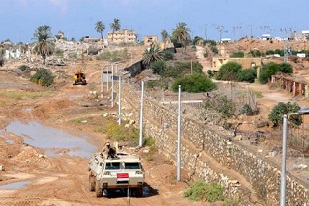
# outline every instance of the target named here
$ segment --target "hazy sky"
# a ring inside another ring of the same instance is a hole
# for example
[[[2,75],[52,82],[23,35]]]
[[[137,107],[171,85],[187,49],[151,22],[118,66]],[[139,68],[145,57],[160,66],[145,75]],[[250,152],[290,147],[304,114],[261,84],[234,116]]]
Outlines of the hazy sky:
[[[104,37],[110,29],[110,25],[114,18],[120,19],[121,29],[134,29],[141,40],[144,35],[158,35],[161,40],[161,32],[164,28],[170,35],[179,22],[184,22],[191,30],[191,36],[200,36],[209,39],[219,40],[220,36],[223,38],[239,39],[240,37],[252,35],[258,37],[265,33],[269,33],[273,36],[279,36],[283,37],[287,35],[287,31],[291,30],[299,32],[303,30],[309,30],[309,0],[211,0],[0,0],[1,14],[0,41],[8,39],[14,42],[32,42],[34,32],[39,26],[46,25],[51,26],[53,36],[61,29],[69,40],[73,37],[77,40],[84,36],[96,37],[100,37],[100,33],[95,31],[95,23],[100,20],[105,24]]]

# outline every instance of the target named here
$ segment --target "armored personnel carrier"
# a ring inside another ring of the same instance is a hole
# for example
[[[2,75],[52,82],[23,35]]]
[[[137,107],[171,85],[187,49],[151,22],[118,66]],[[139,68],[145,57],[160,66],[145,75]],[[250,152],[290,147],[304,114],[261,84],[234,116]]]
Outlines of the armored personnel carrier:
[[[125,153],[117,153],[116,158],[104,158],[101,153],[94,153],[89,161],[89,168],[88,166],[89,174],[89,191],[96,191],[96,197],[103,197],[103,192],[104,190],[112,192],[121,189],[128,189],[134,193],[136,197],[142,197],[143,193],[143,189],[145,174],[140,158],[136,156]]]

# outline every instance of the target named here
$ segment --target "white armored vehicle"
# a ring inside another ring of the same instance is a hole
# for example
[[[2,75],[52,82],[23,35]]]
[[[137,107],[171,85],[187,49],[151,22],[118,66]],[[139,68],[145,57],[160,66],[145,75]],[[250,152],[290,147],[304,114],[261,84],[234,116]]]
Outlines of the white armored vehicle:
[[[141,197],[143,194],[143,187],[145,175],[144,170],[142,166],[140,158],[134,155],[123,153],[117,153],[116,158],[104,158],[101,153],[94,153],[91,158],[89,162],[89,191],[96,191],[96,197],[103,197],[103,190],[110,191],[115,191],[121,189],[128,189],[134,193],[136,197]]]

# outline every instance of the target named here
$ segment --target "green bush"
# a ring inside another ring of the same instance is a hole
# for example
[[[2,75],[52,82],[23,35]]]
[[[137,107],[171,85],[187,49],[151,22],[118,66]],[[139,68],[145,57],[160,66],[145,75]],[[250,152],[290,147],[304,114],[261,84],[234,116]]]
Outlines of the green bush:
[[[187,74],[191,74],[191,62],[175,62],[174,66],[169,66],[165,71],[165,72],[161,74],[161,77],[164,77],[179,78],[183,77]],[[198,62],[192,62],[192,73],[202,73],[203,66]]]
[[[242,67],[239,63],[235,62],[229,62],[221,66],[216,77],[217,80],[226,80],[230,81],[233,80],[237,80],[237,75],[242,69]]]
[[[96,59],[99,60],[103,60],[115,62],[118,61],[129,59],[129,54],[127,49],[122,49],[124,50],[109,52],[111,51],[106,51],[101,53],[100,55],[96,56]]]
[[[55,50],[55,55],[58,57],[63,57],[64,53],[64,51],[58,48]]]
[[[214,74],[213,70],[207,70],[207,73],[210,78],[214,76]]]
[[[251,50],[249,53],[250,56],[255,57],[261,57],[262,55],[262,53],[258,50]]]
[[[151,63],[150,64],[150,68],[152,69],[153,73],[161,75],[164,73],[167,67],[165,61],[161,60],[157,60],[159,61],[155,61]]]
[[[118,123],[116,122],[110,121],[99,131],[101,131],[107,135],[108,137],[109,138],[114,141],[126,141],[128,142],[130,146],[138,146],[139,136],[139,131],[137,128],[133,127],[129,127],[127,128],[122,125],[118,125]]]
[[[280,64],[279,65],[279,71],[285,73],[293,73],[293,68],[291,64],[284,62]]]
[[[233,116],[236,110],[236,106],[234,102],[226,96],[224,95],[219,95],[214,98],[207,98],[204,104],[204,108],[207,109],[216,111],[222,115],[222,118],[229,118]]]
[[[253,111],[249,104],[244,104],[240,111],[240,114],[252,115],[253,113]]]
[[[187,189],[184,193],[184,197],[194,201],[200,201],[204,199],[205,198],[209,202],[221,201],[224,200],[223,190],[222,186],[216,183],[214,183],[208,184],[201,180],[200,180],[191,185],[189,189]]]
[[[270,62],[262,66],[261,72],[259,78],[260,83],[264,84],[268,83],[268,82],[272,75],[274,75],[279,72],[288,73],[293,73],[293,69],[291,65],[291,64],[285,62],[280,64],[274,63],[275,62]]]
[[[43,86],[47,86],[47,87],[51,85],[52,84],[55,77],[56,76],[53,76],[51,71],[48,69],[44,69],[42,68],[38,70],[35,74],[30,77],[30,81],[31,81],[38,84]]]
[[[271,121],[274,125],[274,127],[276,127],[283,124],[283,118],[284,114],[295,113],[300,109],[299,105],[296,102],[292,103],[288,102],[288,103],[279,102],[272,110],[268,117],[269,121]],[[302,120],[300,115],[296,114],[294,114],[289,116],[289,120],[291,124],[292,127],[298,126],[302,124]]]
[[[237,78],[237,80],[241,82],[245,82],[254,83],[254,82],[257,77],[257,73],[256,69],[252,69],[254,68],[250,69],[243,69],[236,74]]]
[[[178,85],[182,85],[181,86],[182,91],[186,92],[195,93],[204,92],[208,92],[213,90],[217,88],[217,85],[210,80],[209,78],[204,75],[199,73],[195,73],[195,74],[181,78],[175,80],[172,85],[172,90],[175,92],[179,91],[178,90]]]
[[[232,54],[229,56],[232,58],[244,58],[244,53],[242,52],[236,52]]]
[[[172,60],[174,58],[174,54],[172,52],[168,51],[164,51],[163,54],[164,59],[165,61]]]

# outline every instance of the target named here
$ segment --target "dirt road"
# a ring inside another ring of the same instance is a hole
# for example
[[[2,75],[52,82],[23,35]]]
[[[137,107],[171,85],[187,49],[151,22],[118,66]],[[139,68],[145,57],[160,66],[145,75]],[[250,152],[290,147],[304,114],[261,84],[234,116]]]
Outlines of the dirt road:
[[[176,182],[176,167],[162,155],[158,153],[150,163],[143,159],[146,175],[146,182],[143,198],[128,198],[126,194],[119,194],[113,197],[96,198],[94,193],[88,191],[88,161],[91,154],[101,149],[106,137],[101,133],[94,131],[107,120],[102,114],[116,111],[108,106],[96,106],[99,100],[89,98],[90,91],[100,88],[98,70],[87,68],[88,86],[73,86],[71,78],[64,77],[56,79],[57,83],[55,88],[45,88],[32,83],[27,79],[22,77],[14,71],[10,72],[4,71],[0,72],[0,153],[0,201],[1,205],[64,205],[180,205],[204,205],[199,202],[195,203],[183,198],[183,192],[188,186],[183,182]],[[72,76],[75,68],[67,68],[68,76]]]

